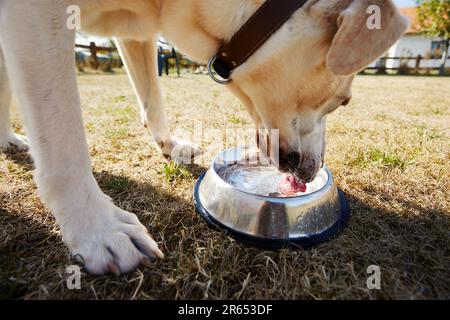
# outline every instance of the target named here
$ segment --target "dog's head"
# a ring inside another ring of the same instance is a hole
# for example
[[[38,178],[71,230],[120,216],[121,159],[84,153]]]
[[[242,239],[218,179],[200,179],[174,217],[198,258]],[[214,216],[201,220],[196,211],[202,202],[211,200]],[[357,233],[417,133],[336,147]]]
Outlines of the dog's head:
[[[280,135],[279,148],[279,166],[281,170],[294,174],[297,178],[307,182],[312,181],[323,164],[325,145],[325,129],[327,116],[341,106],[348,104],[352,96],[351,87],[354,75],[384,53],[398,40],[408,27],[408,21],[400,14],[391,0],[311,0],[304,8],[298,12],[249,61],[235,72],[230,89],[242,99],[249,111],[258,129],[278,129]],[[279,147],[268,139],[260,139],[260,144],[273,149]],[[272,150],[275,155],[278,150]]]

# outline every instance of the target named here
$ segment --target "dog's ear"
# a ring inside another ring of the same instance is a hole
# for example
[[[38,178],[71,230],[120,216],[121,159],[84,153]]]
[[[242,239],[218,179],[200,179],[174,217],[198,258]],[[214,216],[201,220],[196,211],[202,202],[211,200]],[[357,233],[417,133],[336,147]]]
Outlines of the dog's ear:
[[[360,71],[388,50],[403,34],[407,29],[409,25],[408,19],[400,14],[398,10],[391,0],[354,0],[348,8],[341,12],[337,20],[338,30],[332,42],[327,58],[327,66],[335,75],[349,75]]]

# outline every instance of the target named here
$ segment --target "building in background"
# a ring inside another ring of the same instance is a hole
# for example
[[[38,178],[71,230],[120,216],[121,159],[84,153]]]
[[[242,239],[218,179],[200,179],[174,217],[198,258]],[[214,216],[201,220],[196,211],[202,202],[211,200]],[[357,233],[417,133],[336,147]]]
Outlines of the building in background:
[[[420,56],[425,59],[420,62],[420,68],[437,68],[440,66],[443,49],[442,47],[444,44],[442,39],[428,37],[419,30],[416,23],[417,17],[417,7],[407,7],[399,9],[401,13],[409,18],[411,25],[405,35],[389,50],[385,56],[389,58],[400,57],[411,57],[415,58]],[[408,67],[413,68],[416,66],[416,60],[412,59],[410,60],[386,59],[386,69],[398,68],[403,63],[407,63]],[[450,61],[447,60],[446,66],[450,68]],[[376,66],[380,61],[379,61],[371,66]]]

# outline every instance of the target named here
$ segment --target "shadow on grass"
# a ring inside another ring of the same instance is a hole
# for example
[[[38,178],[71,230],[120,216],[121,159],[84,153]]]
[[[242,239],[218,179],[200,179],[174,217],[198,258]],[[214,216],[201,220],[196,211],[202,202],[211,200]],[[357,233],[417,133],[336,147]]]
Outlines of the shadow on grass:
[[[211,230],[195,212],[191,199],[175,195],[170,189],[162,190],[149,183],[132,180],[125,176],[111,174],[107,172],[96,172],[95,176],[101,187],[121,208],[136,213],[166,254],[166,260],[156,261],[152,268],[140,269],[145,280],[136,292],[135,274],[117,278],[112,276],[94,277],[84,274],[82,290],[72,291],[66,289],[64,267],[70,263],[67,251],[53,227],[49,213],[44,217],[33,217],[34,212],[11,209],[5,194],[1,196],[0,237],[0,298],[7,299],[35,298],[76,299],[98,298],[103,299],[129,299],[136,293],[139,298],[166,299],[240,298],[249,299],[356,298],[445,298],[450,296],[448,261],[450,256],[450,241],[448,235],[450,228],[450,217],[448,212],[427,209],[411,201],[394,199],[387,195],[381,195],[388,205],[394,203],[401,206],[399,211],[369,205],[371,189],[365,199],[348,194],[352,215],[348,228],[335,239],[318,247],[307,250],[289,251],[267,251],[241,245],[222,233]],[[383,275],[383,290],[370,292],[365,286],[368,266],[373,264],[380,265]],[[191,174],[196,177],[206,169],[199,166],[191,166]],[[331,277],[328,282],[321,279],[322,270],[326,270]],[[304,277],[309,275],[309,286],[305,287]]]
[[[397,287],[399,295],[385,295],[382,289],[377,293],[379,298],[400,298],[404,299],[429,298],[448,299],[450,295],[450,270],[448,266],[450,262],[450,213],[443,210],[424,207],[415,202],[405,199],[394,198],[390,194],[377,192],[376,196],[383,200],[389,208],[397,208],[397,210],[388,209],[368,204],[367,201],[376,191],[367,186],[367,198],[363,199],[347,194],[352,215],[347,233],[344,232],[343,236],[347,235],[361,237],[351,244],[352,249],[358,249],[361,259],[379,266],[387,275],[390,279],[384,278],[383,286]],[[401,287],[408,287],[413,288],[409,294],[401,293]]]
[[[30,153],[25,151],[20,151],[20,152],[14,147],[8,149],[3,152],[6,156],[7,159],[15,163],[16,164],[21,166],[28,170],[33,170],[34,166],[32,157]]]
[[[198,179],[202,174],[206,172],[208,168],[206,168],[203,166],[195,164],[190,164],[192,165],[186,165],[186,168],[191,174],[194,179]]]
[[[48,225],[46,225],[22,212],[7,209],[3,209],[3,200],[0,204],[0,228],[1,232],[0,243],[0,300],[10,299],[19,299],[24,297],[29,291],[32,288],[40,284],[32,283],[34,276],[32,273],[44,258],[48,260],[48,255],[58,247],[60,252],[62,248],[59,237],[52,233]],[[65,263],[66,257],[61,257],[61,263]],[[4,199],[5,194],[0,194],[0,198]]]

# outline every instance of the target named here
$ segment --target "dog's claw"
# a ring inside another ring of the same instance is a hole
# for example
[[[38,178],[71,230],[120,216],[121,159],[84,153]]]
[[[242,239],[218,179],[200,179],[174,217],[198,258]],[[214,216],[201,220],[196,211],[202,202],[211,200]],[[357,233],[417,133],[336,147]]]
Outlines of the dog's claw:
[[[116,276],[121,276],[120,268],[117,266],[115,262],[110,262],[108,265],[108,270]]]
[[[157,243],[152,239],[148,232],[145,232],[145,234],[133,232],[133,226],[128,230],[129,234],[135,235],[130,238],[135,247],[142,253],[144,257],[149,257],[154,258],[152,257],[164,258],[164,254],[162,252],[159,248]]]
[[[78,265],[83,266],[85,265],[85,262],[83,256],[79,254],[76,254],[72,256],[72,258]]]
[[[164,259],[165,257],[164,253],[159,249],[156,249],[155,253],[156,257],[161,258],[159,259]]]

